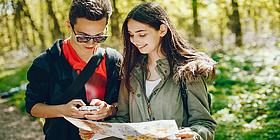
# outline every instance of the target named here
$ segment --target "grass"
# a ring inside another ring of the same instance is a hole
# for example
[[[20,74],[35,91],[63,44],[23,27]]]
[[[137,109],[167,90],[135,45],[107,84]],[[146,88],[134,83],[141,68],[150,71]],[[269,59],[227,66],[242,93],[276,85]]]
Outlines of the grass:
[[[27,82],[26,75],[27,70],[29,66],[26,65],[22,67],[21,68],[9,70],[3,71],[0,72],[0,93],[9,91],[12,88],[17,87]]]
[[[12,88],[20,86],[25,83],[27,83],[26,75],[29,65],[25,65],[17,69],[15,69],[3,71],[0,72],[0,93],[7,92]],[[25,104],[24,100],[25,96],[25,91],[20,91],[16,93],[12,96],[13,97],[8,98],[7,102],[8,104],[17,106],[22,112],[25,112]]]

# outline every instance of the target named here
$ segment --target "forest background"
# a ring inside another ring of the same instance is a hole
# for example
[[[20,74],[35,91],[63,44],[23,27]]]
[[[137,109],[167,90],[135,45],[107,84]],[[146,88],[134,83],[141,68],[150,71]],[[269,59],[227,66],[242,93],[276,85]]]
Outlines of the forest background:
[[[204,51],[218,62],[216,79],[208,87],[213,96],[212,113],[218,123],[215,140],[253,140],[280,139],[280,88],[279,84],[280,80],[280,0],[153,0],[159,3],[164,7],[176,28],[187,40],[191,42],[196,49]],[[25,114],[24,97],[25,87],[27,82],[26,77],[26,72],[32,61],[36,56],[52,45],[54,41],[60,38],[66,38],[69,34],[66,29],[65,22],[68,18],[68,10],[71,0],[0,0],[0,97],[5,100],[5,104],[15,106],[21,110],[23,117]],[[113,8],[113,14],[109,24],[109,39],[102,45],[112,47],[122,52],[123,47],[120,37],[120,32],[123,20],[127,14],[135,5],[149,0],[131,0],[127,1],[119,0],[111,0]]]

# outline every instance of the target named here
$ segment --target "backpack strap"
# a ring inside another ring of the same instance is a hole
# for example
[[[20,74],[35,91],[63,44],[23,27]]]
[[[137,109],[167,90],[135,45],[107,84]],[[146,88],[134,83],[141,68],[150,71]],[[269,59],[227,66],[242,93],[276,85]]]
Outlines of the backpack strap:
[[[181,97],[183,102],[183,106],[185,111],[187,115],[188,117],[189,115],[189,114],[187,102],[188,98],[187,93],[188,93],[188,89],[185,82],[183,82],[182,78],[179,79],[180,85],[180,89]]]
[[[47,49],[46,52],[46,60],[48,64],[49,70],[52,75],[50,78],[52,78],[52,81],[56,81],[58,76],[58,72],[60,71],[59,67],[55,64],[61,52],[61,48],[60,48],[63,44],[63,40],[57,40],[52,47]]]
[[[106,102],[110,104],[118,101],[119,86],[120,82],[119,75],[120,66],[121,56],[122,58],[121,54],[114,49],[107,47],[105,51],[106,51],[106,64],[107,82],[107,86],[106,88],[107,92],[104,99]]]
[[[188,92],[188,88],[185,82],[184,83],[181,77],[180,80],[180,91],[183,103],[184,108],[188,116],[189,116],[188,105],[187,106],[188,94],[187,96]],[[207,90],[207,94],[208,102],[210,115],[211,113],[212,115],[211,110],[211,104],[212,106],[211,99],[211,92],[210,94]],[[206,91],[207,89],[207,87],[205,81],[203,80],[205,87]]]
[[[119,60],[119,58],[116,52],[116,50],[111,48],[107,47],[105,51],[106,51],[106,59],[107,57],[106,62],[106,66],[107,74],[109,77],[111,73],[112,75],[112,71],[114,71],[114,67],[115,67]]]

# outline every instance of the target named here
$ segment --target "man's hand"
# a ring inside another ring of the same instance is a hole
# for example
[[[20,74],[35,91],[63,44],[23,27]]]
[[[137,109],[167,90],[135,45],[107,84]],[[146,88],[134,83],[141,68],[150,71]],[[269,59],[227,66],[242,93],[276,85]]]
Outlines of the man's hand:
[[[104,101],[102,101],[98,99],[93,99],[90,104],[90,105],[94,106],[98,106],[101,108],[95,111],[88,111],[91,113],[86,114],[85,117],[86,118],[90,120],[100,120],[108,117],[114,114],[115,114],[116,110],[113,109],[116,109],[112,106],[108,104]]]
[[[88,113],[88,111],[78,111],[80,110],[76,107],[79,106],[85,106],[86,104],[80,99],[73,99],[73,100],[69,102],[66,104],[62,105],[59,109],[59,110],[63,116],[71,117],[76,118],[84,118],[84,115]]]

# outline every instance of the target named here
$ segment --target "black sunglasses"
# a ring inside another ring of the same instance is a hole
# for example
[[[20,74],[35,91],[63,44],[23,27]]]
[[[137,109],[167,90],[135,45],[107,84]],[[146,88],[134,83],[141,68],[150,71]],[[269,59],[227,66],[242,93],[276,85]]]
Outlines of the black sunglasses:
[[[107,39],[108,35],[92,35],[94,36],[86,35],[82,35],[76,34],[76,33],[74,29],[74,25],[71,24],[71,27],[75,35],[76,41],[79,43],[88,43],[91,39],[95,42],[97,43],[101,43],[105,41]]]

